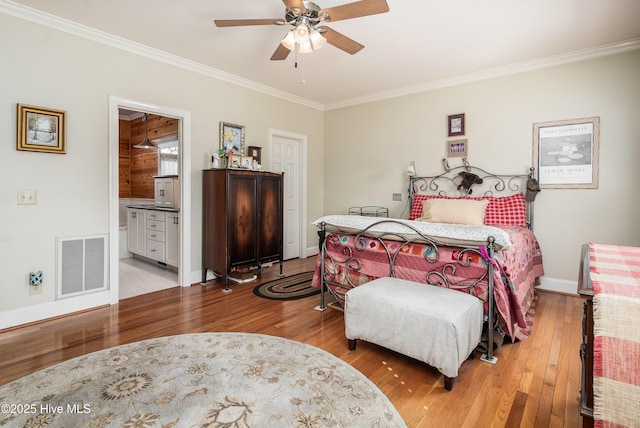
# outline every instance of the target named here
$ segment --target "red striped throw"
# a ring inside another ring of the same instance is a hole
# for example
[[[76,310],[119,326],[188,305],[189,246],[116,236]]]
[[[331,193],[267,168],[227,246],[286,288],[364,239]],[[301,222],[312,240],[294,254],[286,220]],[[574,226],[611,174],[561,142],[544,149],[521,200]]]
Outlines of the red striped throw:
[[[594,311],[594,377],[593,381],[594,397],[594,422],[596,427],[628,427],[637,426],[640,422],[640,248],[597,244],[590,244],[590,272],[594,293],[593,303]]]

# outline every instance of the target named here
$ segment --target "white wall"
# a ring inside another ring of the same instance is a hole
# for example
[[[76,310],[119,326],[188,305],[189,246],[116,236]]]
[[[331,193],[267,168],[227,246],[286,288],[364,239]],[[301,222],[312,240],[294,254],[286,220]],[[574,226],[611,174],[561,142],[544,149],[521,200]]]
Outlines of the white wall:
[[[496,173],[526,173],[532,162],[532,126],[536,122],[599,116],[601,121],[599,189],[593,190],[544,189],[538,196],[535,209],[535,231],[542,247],[547,280],[577,281],[580,244],[590,242],[640,246],[640,199],[637,195],[637,184],[633,177],[640,158],[640,51],[636,50],[628,53],[498,78],[372,103],[329,111],[325,116],[325,213],[345,213],[350,205],[382,205],[390,208],[391,214],[397,216],[405,209],[405,202],[392,202],[392,192],[407,194],[408,180],[404,173],[409,161],[415,160],[418,174],[430,175],[442,172],[441,161],[444,155],[446,136],[446,115],[466,113],[466,137],[469,141],[469,159],[472,164]],[[449,161],[453,167],[462,163],[453,157]]]
[[[16,18],[0,14],[0,95],[0,172],[0,258],[2,269],[0,276],[0,313],[54,303],[56,237],[100,234],[109,233],[108,180],[108,105],[110,95],[191,112],[191,135],[192,231],[191,266],[187,266],[196,276],[201,267],[202,200],[201,169],[208,168],[211,154],[219,146],[219,121],[226,121],[246,125],[246,145],[263,146],[264,164],[268,164],[267,134],[269,129],[277,129],[308,136],[308,158],[315,160],[308,165],[308,195],[321,195],[322,189],[323,111],[239,86]],[[16,151],[16,106],[17,102],[67,111],[67,155]],[[28,272],[41,269],[44,274],[43,294],[28,295]],[[37,190],[38,205],[17,205],[18,189]],[[310,221],[322,214],[322,197],[309,197],[307,210]],[[311,226],[308,231],[308,244],[314,247],[317,237]]]

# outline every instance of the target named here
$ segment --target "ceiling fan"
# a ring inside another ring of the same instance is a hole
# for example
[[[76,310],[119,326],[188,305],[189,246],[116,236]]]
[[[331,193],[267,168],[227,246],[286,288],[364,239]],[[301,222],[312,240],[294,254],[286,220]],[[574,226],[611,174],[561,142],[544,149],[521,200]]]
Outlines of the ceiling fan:
[[[291,51],[306,53],[317,50],[328,43],[352,55],[363,49],[363,45],[328,27],[320,24],[388,12],[389,10],[386,0],[362,0],[326,9],[322,9],[316,4],[306,0],[283,0],[286,9],[284,18],[268,19],[248,19],[214,20],[215,26],[222,27],[264,25],[290,25],[294,28],[289,31],[272,55],[271,60],[285,60]]]

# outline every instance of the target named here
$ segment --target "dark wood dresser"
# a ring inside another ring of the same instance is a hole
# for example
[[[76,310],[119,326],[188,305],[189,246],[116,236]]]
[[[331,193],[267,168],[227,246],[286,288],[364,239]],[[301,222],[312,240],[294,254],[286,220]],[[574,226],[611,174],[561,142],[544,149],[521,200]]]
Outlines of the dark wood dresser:
[[[593,409],[593,347],[594,341],[593,324],[593,286],[590,278],[589,259],[589,244],[584,244],[581,251],[580,268],[578,282],[578,294],[584,298],[584,311],[582,325],[582,341],[580,352],[582,365],[581,378],[580,405],[580,413],[582,417],[583,424],[583,428],[589,428],[594,426]]]
[[[212,270],[217,277],[232,277],[237,272],[253,267],[259,267],[264,263],[279,261],[282,274],[283,242],[283,174],[234,169],[210,169],[203,171],[203,233],[202,237],[203,273],[203,282],[206,282],[207,271]]]

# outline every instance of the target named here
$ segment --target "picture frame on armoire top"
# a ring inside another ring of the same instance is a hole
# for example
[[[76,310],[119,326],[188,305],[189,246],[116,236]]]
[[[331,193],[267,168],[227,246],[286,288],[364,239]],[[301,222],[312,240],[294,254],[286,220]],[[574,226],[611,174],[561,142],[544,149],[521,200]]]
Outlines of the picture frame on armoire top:
[[[220,149],[224,150],[225,153],[230,153],[233,155],[243,156],[245,148],[245,126],[224,122],[220,122]]]
[[[262,163],[261,155],[262,147],[256,146],[249,146],[247,150],[247,156],[252,157],[255,161],[256,159],[257,163],[261,165]]]

